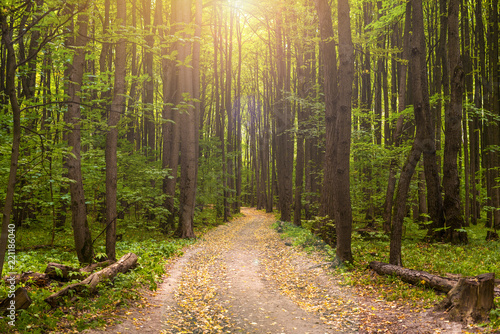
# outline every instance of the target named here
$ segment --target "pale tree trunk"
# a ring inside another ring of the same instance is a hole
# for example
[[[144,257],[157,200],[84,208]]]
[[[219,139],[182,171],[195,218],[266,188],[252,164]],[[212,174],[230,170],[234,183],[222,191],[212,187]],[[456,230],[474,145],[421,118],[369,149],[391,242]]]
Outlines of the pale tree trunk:
[[[352,262],[353,258],[351,248],[352,214],[350,191],[350,154],[351,132],[351,113],[352,83],[354,79],[354,51],[351,34],[350,11],[348,0],[338,0],[339,58],[339,77],[342,80],[338,87],[338,106],[336,128],[336,137],[337,155],[335,173],[336,171],[335,180],[336,188],[334,191],[334,201],[335,219],[337,238],[337,247],[336,254],[338,259],[342,262]]]
[[[121,113],[125,112],[125,102],[126,84],[125,80],[126,74],[126,41],[124,37],[121,37],[116,44],[115,55],[115,69],[114,94],[108,119],[108,125],[109,129],[106,138],[106,148],[105,152],[106,170],[106,251],[108,259],[115,260],[116,256],[115,248],[116,242],[117,197],[117,158],[118,136],[118,125]],[[125,0],[117,0],[117,21],[125,33],[126,17],[126,4]]]
[[[444,208],[446,216],[446,224],[448,228],[446,232],[446,238],[453,243],[467,243],[467,233],[459,230],[463,228],[464,224],[464,220],[462,214],[462,210],[460,190],[460,184],[457,161],[459,152],[461,147],[462,134],[461,130],[463,83],[464,73],[460,56],[459,31],[459,0],[450,0],[448,12],[448,40],[449,60],[451,76],[451,94],[449,106],[446,110],[445,125],[445,143],[443,165]]]
[[[3,211],[1,232],[0,239],[0,276],[1,276],[3,268],[8,241],[10,218],[13,206],[16,177],[17,173],[21,135],[21,111],[18,102],[16,91],[15,79],[16,75],[16,59],[14,47],[11,38],[9,26],[7,18],[0,12],[0,21],[2,32],[2,42],[5,46],[7,50],[6,75],[6,85],[5,90],[10,100],[13,115],[12,144],[11,159],[9,175]]]
[[[180,93],[188,99],[183,102],[180,118],[180,126],[184,129],[180,132],[181,152],[181,167],[180,190],[179,225],[178,234],[183,238],[191,238],[195,237],[193,229],[194,209],[195,205],[196,187],[197,152],[196,148],[198,124],[196,122],[195,110],[193,102],[191,100],[193,96],[193,72],[190,61],[186,62],[187,58],[191,53],[191,44],[189,41],[189,36],[184,36],[184,44],[179,43],[179,48],[178,59],[181,65],[179,67],[178,88]],[[176,21],[184,25],[188,25],[191,21],[191,0],[186,1],[176,0]]]
[[[73,62],[68,72],[68,94],[69,98],[67,111],[65,115],[65,120],[68,127],[68,146],[72,148],[72,154],[67,157],[68,177],[72,181],[70,185],[72,221],[76,251],[79,261],[83,263],[88,263],[92,261],[93,256],[93,252],[91,236],[87,220],[87,215],[84,192],[81,168],[81,158],[80,154],[81,148],[81,126],[80,122],[81,116],[80,96],[81,88],[85,66],[85,56],[84,47],[87,42],[87,31],[88,15],[83,11],[78,17],[78,31],[74,42],[75,52],[73,58]]]

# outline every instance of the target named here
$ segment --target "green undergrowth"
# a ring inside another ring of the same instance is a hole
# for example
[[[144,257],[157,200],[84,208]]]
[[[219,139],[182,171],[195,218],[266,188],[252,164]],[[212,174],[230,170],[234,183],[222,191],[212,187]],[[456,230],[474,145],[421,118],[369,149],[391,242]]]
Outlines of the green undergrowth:
[[[102,327],[114,322],[113,317],[117,309],[143,303],[141,291],[145,289],[155,290],[165,271],[165,264],[168,259],[182,254],[182,249],[196,240],[176,239],[162,234],[155,228],[144,228],[151,223],[119,221],[118,233],[123,235],[116,245],[117,259],[130,251],[138,256],[138,266],[125,274],[119,274],[111,281],[104,282],[98,286],[98,294],[71,295],[65,298],[57,308],[51,309],[44,299],[71,282],[62,284],[54,281],[48,287],[40,288],[32,285],[27,288],[32,303],[28,309],[17,311],[14,327],[10,326],[8,318],[0,318],[0,333],[66,333],[79,332],[87,328]],[[72,233],[69,228],[57,232],[55,247],[28,250],[34,246],[46,244],[50,237],[49,229],[44,229],[30,227],[18,229],[16,240],[18,249],[27,249],[16,253],[16,273],[31,271],[43,273],[48,262],[55,262],[79,268],[79,264],[73,247]],[[215,218],[214,210],[205,210],[196,216],[195,232],[198,237],[221,222]],[[104,235],[94,243],[96,256],[105,256]],[[0,298],[7,296],[7,287],[3,279],[0,283]],[[97,236],[103,226],[91,225],[92,235]]]
[[[456,274],[471,276],[494,271],[496,277],[500,279],[500,241],[485,241],[486,232],[484,228],[479,226],[472,226],[467,228],[469,243],[465,245],[453,245],[446,243],[427,243],[422,241],[425,235],[425,230],[420,229],[416,223],[406,222],[405,234],[402,241],[402,258],[404,266],[411,269],[426,271],[437,275]],[[380,276],[368,268],[369,263],[373,261],[388,262],[389,256],[389,237],[382,232],[356,231],[363,226],[354,226],[352,237],[352,247],[354,263],[336,268],[336,273],[342,276],[346,284],[389,301],[395,301],[417,308],[430,308],[444,298],[444,294],[438,293],[424,284],[416,286],[403,282],[395,276]],[[331,261],[335,264],[335,250],[325,244],[310,231],[311,221],[305,221],[302,228],[283,222],[277,222],[273,226],[289,244],[302,248],[309,252],[322,252],[325,256],[325,261]],[[490,323],[485,325],[491,330],[500,330],[500,298],[495,299],[496,308],[490,314]]]

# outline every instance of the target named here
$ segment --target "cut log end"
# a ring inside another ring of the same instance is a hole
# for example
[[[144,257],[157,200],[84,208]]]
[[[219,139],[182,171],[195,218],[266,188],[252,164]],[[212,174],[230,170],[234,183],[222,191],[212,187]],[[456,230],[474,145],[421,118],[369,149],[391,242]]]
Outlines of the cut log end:
[[[3,314],[11,312],[15,312],[21,309],[27,309],[32,302],[28,294],[26,289],[22,287],[19,288],[14,291],[15,297],[12,299],[8,297],[0,301],[0,313]]]
[[[453,289],[449,291],[447,296],[437,307],[437,309],[446,310],[449,314],[451,320],[467,323],[475,323],[487,321],[489,316],[490,311],[494,305],[494,283],[495,285],[494,273],[487,273],[475,277],[465,278],[460,278],[457,284]]]

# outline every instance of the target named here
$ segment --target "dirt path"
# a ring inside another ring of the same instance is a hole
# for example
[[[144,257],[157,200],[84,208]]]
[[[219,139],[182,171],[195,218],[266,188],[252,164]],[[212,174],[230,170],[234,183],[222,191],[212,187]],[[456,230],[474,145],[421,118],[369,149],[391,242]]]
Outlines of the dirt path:
[[[148,297],[149,308],[130,310],[125,313],[123,323],[100,331],[88,331],[87,333],[285,333],[372,333],[376,332],[395,333],[465,333],[460,324],[445,321],[442,314],[418,313],[392,303],[374,300],[368,296],[361,297],[351,288],[341,285],[340,279],[321,267],[310,269],[316,264],[325,260],[304,254],[291,247],[286,246],[277,233],[269,228],[273,221],[273,216],[248,208],[242,210],[245,216],[211,231],[204,236],[203,240],[188,250],[168,271],[168,276],[156,292]]]

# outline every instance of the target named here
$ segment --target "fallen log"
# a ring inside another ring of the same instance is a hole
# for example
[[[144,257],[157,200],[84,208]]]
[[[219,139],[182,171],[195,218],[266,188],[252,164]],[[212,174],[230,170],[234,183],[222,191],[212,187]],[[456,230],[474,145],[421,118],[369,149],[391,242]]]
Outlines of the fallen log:
[[[488,320],[490,311],[494,306],[494,291],[495,277],[494,273],[488,273],[474,277],[460,278],[455,287],[449,291],[447,296],[436,308],[439,310],[443,310],[447,311],[451,320],[455,321],[459,321],[467,323],[474,323],[483,322]]]
[[[81,274],[79,270],[70,266],[65,265],[57,263],[49,262],[45,270],[45,274],[52,279],[60,281],[68,281],[72,279],[76,279],[80,280],[84,278],[84,275]]]
[[[434,275],[424,271],[413,270],[398,266],[376,261],[371,261],[369,267],[379,274],[382,275],[395,275],[399,277],[404,281],[411,284],[418,285],[418,284],[431,287],[435,290],[447,293],[456,286],[459,280],[458,278],[445,277]],[[500,289],[495,286],[494,293],[496,296],[500,296]]]
[[[56,307],[60,299],[71,291],[75,291],[77,293],[82,293],[83,290],[86,290],[90,293],[94,293],[99,282],[105,279],[112,279],[119,273],[125,273],[136,265],[138,257],[133,253],[128,253],[123,256],[115,263],[101,270],[90,275],[82,281],[77,283],[71,284],[59,291],[49,296],[45,300],[52,308]]]
[[[20,283],[26,283],[26,286],[29,286],[33,284],[39,287],[44,287],[50,282],[50,278],[45,274],[29,271],[27,272],[24,272],[20,274],[8,275],[2,278],[6,282],[10,284],[11,280],[16,285]]]
[[[81,272],[86,273],[90,273],[97,269],[104,268],[116,262],[112,260],[106,260],[104,261],[90,264],[78,270]]]
[[[45,273],[49,278],[60,281],[67,281],[75,279],[79,280],[83,280],[90,273],[99,268],[103,268],[115,262],[113,261],[107,260],[102,262],[90,264],[84,267],[79,269],[69,266],[57,263],[50,262],[47,266]]]
[[[15,314],[16,311],[22,309],[27,309],[32,302],[28,294],[26,289],[22,287],[19,288],[14,291],[14,298],[7,297],[0,301],[0,314],[10,313],[11,314]]]

